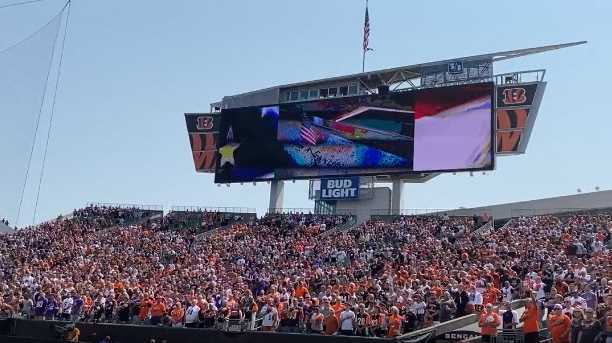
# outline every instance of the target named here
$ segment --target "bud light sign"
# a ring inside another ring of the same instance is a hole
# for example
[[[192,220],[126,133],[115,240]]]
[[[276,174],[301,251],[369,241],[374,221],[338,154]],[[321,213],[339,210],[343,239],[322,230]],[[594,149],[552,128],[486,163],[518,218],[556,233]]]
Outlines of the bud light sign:
[[[320,198],[324,200],[351,199],[357,199],[359,196],[359,177],[347,177],[345,178],[321,179],[321,191]]]

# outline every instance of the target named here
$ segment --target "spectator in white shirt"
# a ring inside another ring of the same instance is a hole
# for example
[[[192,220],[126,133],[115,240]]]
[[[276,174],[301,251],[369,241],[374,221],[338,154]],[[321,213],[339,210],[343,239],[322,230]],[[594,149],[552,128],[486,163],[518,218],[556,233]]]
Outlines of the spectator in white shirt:
[[[197,327],[198,323],[199,313],[201,309],[195,302],[189,306],[188,307],[185,313],[185,327],[189,327],[193,328]]]
[[[511,286],[509,281],[505,281],[504,284],[504,285],[501,290],[502,296],[502,301],[507,302],[511,302],[513,298],[512,291],[513,293],[513,287]]]
[[[64,296],[64,298],[62,302],[61,313],[61,319],[66,320],[70,320],[70,316],[72,312],[73,302],[74,302],[72,297],[68,296]]]
[[[354,326],[356,318],[355,314],[350,308],[349,303],[344,303],[344,309],[341,313],[339,318],[340,324],[340,333],[343,335],[352,336],[354,333]]]

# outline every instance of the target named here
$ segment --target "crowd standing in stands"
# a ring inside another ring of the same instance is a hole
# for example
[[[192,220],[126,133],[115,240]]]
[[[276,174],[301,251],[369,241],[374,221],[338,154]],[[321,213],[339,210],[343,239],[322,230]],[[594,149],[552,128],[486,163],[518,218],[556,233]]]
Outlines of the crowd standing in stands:
[[[484,336],[494,336],[498,329],[513,329],[521,325],[528,340],[547,316],[554,342],[565,342],[571,335],[573,343],[596,342],[588,339],[609,335],[612,303],[610,261],[612,218],[608,215],[575,215],[562,218],[544,216],[517,218],[503,229],[476,236],[474,218],[463,217],[412,216],[399,218],[393,222],[371,221],[350,230],[323,237],[321,233],[347,222],[347,217],[304,215],[271,215],[249,222],[239,222],[199,240],[193,230],[171,230],[152,223],[124,224],[130,210],[90,208],[75,211],[73,218],[53,221],[0,238],[0,285],[3,295],[0,305],[0,313],[39,319],[150,324],[178,327],[214,327],[227,330],[239,329],[387,337],[393,337],[454,318],[481,311],[480,325]],[[532,298],[521,319],[508,307],[511,301],[520,298]]]

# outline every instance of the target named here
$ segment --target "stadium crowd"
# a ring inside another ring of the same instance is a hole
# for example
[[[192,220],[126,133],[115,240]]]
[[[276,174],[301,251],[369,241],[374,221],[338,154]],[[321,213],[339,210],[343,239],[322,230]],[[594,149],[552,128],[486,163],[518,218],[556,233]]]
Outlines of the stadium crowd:
[[[143,211],[90,207],[74,212],[73,218],[63,218],[11,234],[0,236],[0,313],[29,318],[217,328],[391,337],[482,310],[481,324],[485,336],[496,334],[498,328],[515,328],[522,319],[525,334],[536,332],[547,313],[551,332],[555,343],[571,337],[571,343],[588,343],[587,338],[610,334],[612,299],[612,288],[610,256],[612,217],[608,215],[541,216],[517,218],[504,227],[481,235],[474,233],[476,226],[473,217],[405,216],[391,222],[369,221],[350,230],[328,235],[320,234],[347,222],[347,217],[319,216],[303,214],[271,215],[247,222],[239,222],[201,238],[191,230],[170,230],[154,221],[126,224],[126,217],[144,219]],[[523,318],[517,319],[508,308],[508,303],[517,298],[533,298]]]

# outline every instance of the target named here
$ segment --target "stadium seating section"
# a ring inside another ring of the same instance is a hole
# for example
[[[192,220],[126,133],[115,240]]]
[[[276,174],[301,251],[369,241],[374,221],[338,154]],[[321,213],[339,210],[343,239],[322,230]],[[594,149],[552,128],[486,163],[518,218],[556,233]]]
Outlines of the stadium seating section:
[[[373,219],[361,225],[352,225],[350,216],[299,214],[271,214],[258,219],[233,213],[174,211],[164,216],[158,211],[129,208],[88,206],[66,217],[0,236],[0,316],[45,320],[58,319],[85,322],[106,322],[181,327],[201,327],[240,331],[251,330],[331,334],[335,333],[382,337],[396,336],[479,311],[489,302],[495,306],[520,298],[534,297],[541,307],[542,318],[558,304],[570,317],[576,309],[594,311],[596,318],[604,318],[612,302],[610,274],[610,255],[612,216],[606,213],[524,217],[514,218],[490,230],[476,231],[483,224],[470,217],[426,216],[401,216]]]

